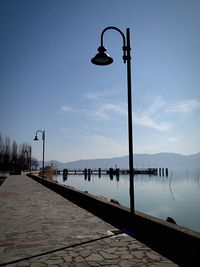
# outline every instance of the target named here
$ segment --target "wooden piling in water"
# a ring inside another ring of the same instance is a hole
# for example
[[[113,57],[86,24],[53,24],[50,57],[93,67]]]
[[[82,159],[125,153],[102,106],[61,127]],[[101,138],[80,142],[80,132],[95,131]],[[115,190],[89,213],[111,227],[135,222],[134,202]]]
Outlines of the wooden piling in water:
[[[63,174],[67,175],[68,173],[68,169],[64,169],[63,172]]]

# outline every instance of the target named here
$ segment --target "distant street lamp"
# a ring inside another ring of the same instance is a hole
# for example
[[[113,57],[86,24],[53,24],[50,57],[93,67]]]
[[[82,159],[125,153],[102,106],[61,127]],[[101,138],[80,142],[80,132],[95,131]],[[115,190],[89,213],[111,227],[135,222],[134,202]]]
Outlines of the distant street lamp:
[[[42,176],[44,179],[44,161],[45,147],[45,130],[41,131],[43,130],[37,130],[36,133],[34,140],[35,141],[39,141],[37,134],[40,132],[42,134],[43,146],[43,154],[42,169]]]
[[[31,171],[31,146],[29,146],[26,148],[28,149],[23,152],[27,154],[27,158],[28,164],[27,163],[28,167],[28,171],[32,172]]]
[[[111,64],[113,60],[109,55],[105,53],[106,49],[103,44],[103,37],[104,33],[108,30],[115,30],[121,34],[123,41],[123,48],[122,46],[123,54],[123,59],[124,63],[127,63],[127,80],[128,102],[128,128],[129,150],[129,163],[130,185],[130,209],[133,214],[135,210],[134,203],[134,182],[133,155],[133,146],[132,113],[132,106],[131,85],[131,60],[130,33],[130,28],[126,28],[126,37],[124,34],[121,30],[116,27],[111,26],[104,29],[101,34],[101,44],[97,51],[100,52],[96,54],[94,58],[92,58],[91,62],[96,65],[103,66]]]
[[[28,156],[29,158],[28,152],[26,149],[24,152],[24,155],[26,155],[24,161],[26,167],[26,171],[28,171],[29,168],[28,163]]]

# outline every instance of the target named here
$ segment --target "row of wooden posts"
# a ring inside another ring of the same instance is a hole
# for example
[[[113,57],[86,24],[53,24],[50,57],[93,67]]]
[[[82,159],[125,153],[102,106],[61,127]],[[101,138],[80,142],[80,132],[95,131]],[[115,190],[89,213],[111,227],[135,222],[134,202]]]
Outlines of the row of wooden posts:
[[[121,174],[129,174],[129,170],[125,169],[114,168],[104,169],[99,168],[97,169],[90,169],[84,168],[86,169],[64,169],[63,171],[63,175],[78,174],[82,174],[86,176],[91,176],[91,174],[95,174],[100,176],[103,174],[114,175],[118,176]],[[138,169],[134,169],[134,174],[140,174],[155,175],[164,176],[168,176],[168,168],[136,168]]]

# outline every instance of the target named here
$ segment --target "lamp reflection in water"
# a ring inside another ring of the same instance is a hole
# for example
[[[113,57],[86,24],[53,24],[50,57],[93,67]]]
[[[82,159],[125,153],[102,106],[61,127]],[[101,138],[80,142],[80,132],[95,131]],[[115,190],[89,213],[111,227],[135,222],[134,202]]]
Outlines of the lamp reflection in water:
[[[132,95],[131,88],[131,60],[130,33],[130,28],[126,28],[126,37],[125,35],[120,29],[116,27],[111,26],[104,29],[101,34],[101,44],[99,48],[98,49],[98,53],[92,58],[91,62],[94,64],[99,66],[103,66],[111,64],[114,60],[107,54],[106,53],[106,48],[104,47],[103,38],[105,32],[109,30],[114,30],[120,33],[122,37],[123,41],[123,47],[122,45],[123,55],[123,59],[124,63],[127,63],[127,84],[128,106],[128,130],[129,152],[129,163],[130,185],[130,209],[133,214],[135,210],[134,203],[134,179],[133,158],[133,137],[132,116],[132,98],[131,93]]]

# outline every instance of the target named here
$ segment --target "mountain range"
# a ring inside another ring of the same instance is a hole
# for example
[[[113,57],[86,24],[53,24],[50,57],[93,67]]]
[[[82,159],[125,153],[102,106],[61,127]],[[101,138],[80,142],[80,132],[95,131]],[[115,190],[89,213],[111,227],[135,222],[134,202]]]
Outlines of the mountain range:
[[[174,153],[159,153],[155,154],[134,154],[134,167],[137,168],[148,168],[148,167],[182,169],[189,169],[200,168],[200,153],[193,154],[189,155],[185,155]],[[90,159],[80,160],[64,163],[54,160],[49,161],[45,162],[45,165],[52,165],[61,171],[65,168],[71,169],[98,168],[107,168],[107,169],[111,167],[115,168],[115,167],[123,169],[128,169],[128,156],[124,156],[120,157],[108,158],[94,159]],[[40,160],[39,164],[42,165],[42,163]]]

